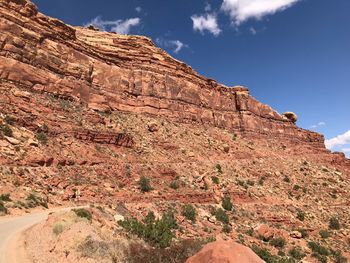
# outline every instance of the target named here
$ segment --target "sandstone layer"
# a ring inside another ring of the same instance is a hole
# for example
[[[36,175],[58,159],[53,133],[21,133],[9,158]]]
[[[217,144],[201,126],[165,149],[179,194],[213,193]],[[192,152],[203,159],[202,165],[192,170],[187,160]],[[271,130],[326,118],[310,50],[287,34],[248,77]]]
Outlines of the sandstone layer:
[[[276,112],[270,107],[259,102],[252,97],[246,88],[230,88],[197,74],[192,68],[175,59],[154,45],[150,39],[142,36],[131,36],[102,32],[86,28],[68,26],[62,22],[39,13],[35,5],[27,0],[1,0],[0,5],[0,81],[14,84],[28,90],[53,94],[65,99],[83,103],[92,109],[107,112],[116,110],[120,111],[149,114],[156,116],[165,116],[183,122],[195,122],[223,128],[250,136],[261,137],[265,135],[287,140],[309,142],[322,149],[324,140],[322,135],[298,128],[292,121]]]

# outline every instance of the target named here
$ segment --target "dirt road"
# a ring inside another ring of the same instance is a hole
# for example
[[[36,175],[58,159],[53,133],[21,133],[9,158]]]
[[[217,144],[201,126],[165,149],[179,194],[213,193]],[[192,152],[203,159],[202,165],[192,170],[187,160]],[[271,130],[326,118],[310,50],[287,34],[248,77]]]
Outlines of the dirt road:
[[[49,213],[59,211],[68,211],[73,208],[61,208],[59,209],[51,209],[44,212],[35,213],[17,217],[8,218],[0,219],[0,263],[29,263],[25,253],[23,236],[20,234],[25,230],[34,225],[42,221],[47,219]]]

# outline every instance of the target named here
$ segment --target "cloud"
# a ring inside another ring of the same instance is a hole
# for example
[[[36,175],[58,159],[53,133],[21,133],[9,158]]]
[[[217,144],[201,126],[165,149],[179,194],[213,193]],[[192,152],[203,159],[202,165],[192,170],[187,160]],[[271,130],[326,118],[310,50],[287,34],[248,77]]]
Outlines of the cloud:
[[[172,48],[174,53],[179,53],[183,48],[187,48],[189,46],[178,40],[168,40],[161,38],[157,38],[156,41],[156,43],[160,46],[164,48]]]
[[[251,27],[250,26],[249,30],[252,35],[256,35],[257,34],[257,30],[255,28]]]
[[[208,12],[212,10],[210,9],[212,9],[210,4],[207,2],[205,4],[205,11]]]
[[[193,22],[193,29],[194,31],[198,31],[204,34],[204,31],[208,31],[214,35],[214,36],[218,36],[221,32],[222,30],[219,28],[216,15],[212,14],[206,14],[204,15],[195,15],[191,16],[191,18]]]
[[[318,123],[311,126],[310,128],[315,129],[326,125],[326,123],[322,121]]]
[[[139,13],[142,11],[142,7],[139,6],[135,8],[135,11]]]
[[[301,0],[223,0],[221,8],[224,12],[228,14],[232,20],[234,24],[238,25],[247,20],[251,18],[260,19],[265,16],[279,12],[284,10],[290,7],[294,4]]]
[[[121,34],[127,34],[130,32],[131,28],[139,25],[142,19],[138,18],[133,18],[122,20],[118,20],[112,21],[104,20],[99,16],[97,17],[96,17],[86,24],[83,26],[88,26],[92,25],[100,29],[100,30],[107,31],[115,32]]]
[[[342,148],[342,151],[345,153],[350,153],[350,148]]]
[[[332,149],[336,147],[340,147],[345,146],[349,144],[350,144],[350,130],[349,130],[343,134],[339,135],[338,136],[325,141],[326,148],[328,149]]]

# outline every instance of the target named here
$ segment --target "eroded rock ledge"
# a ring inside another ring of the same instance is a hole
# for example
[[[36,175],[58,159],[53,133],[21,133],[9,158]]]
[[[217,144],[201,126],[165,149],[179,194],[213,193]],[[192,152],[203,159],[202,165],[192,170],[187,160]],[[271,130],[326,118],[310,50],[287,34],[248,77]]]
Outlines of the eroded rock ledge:
[[[190,67],[175,59],[154,45],[150,39],[140,36],[129,36],[103,32],[85,28],[68,26],[62,22],[39,13],[35,5],[28,0],[0,0],[0,81],[14,83],[26,90],[52,93],[84,103],[93,109],[101,111],[111,111],[115,110],[169,117],[178,121],[195,122],[223,128],[254,137],[265,136],[280,137],[285,140],[301,141],[311,143],[317,147],[324,147],[324,139],[322,135],[298,128],[292,121],[276,112],[270,107],[255,100],[244,87],[229,88],[214,81],[199,75]]]

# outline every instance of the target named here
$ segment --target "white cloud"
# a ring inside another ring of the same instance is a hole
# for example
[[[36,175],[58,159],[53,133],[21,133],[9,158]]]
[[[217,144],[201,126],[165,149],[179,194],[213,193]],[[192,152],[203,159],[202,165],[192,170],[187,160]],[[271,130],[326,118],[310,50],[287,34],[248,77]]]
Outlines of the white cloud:
[[[345,146],[349,144],[350,144],[350,130],[341,135],[339,135],[336,137],[325,141],[325,146],[326,144],[327,149],[332,149],[336,147],[340,147]]]
[[[139,6],[135,8],[136,12],[140,13],[142,11],[142,7]]]
[[[277,12],[282,11],[288,8],[300,0],[223,0],[222,4],[221,9],[228,14],[231,18],[234,24],[238,25],[247,20],[251,18],[260,19],[267,15],[273,14]]]
[[[210,9],[212,9],[210,4],[207,2],[205,4],[205,11],[208,12],[212,10]]]
[[[350,153],[350,148],[342,148],[342,151],[345,153]]]
[[[326,123],[322,121],[318,123],[311,126],[310,128],[315,129],[326,125]]]
[[[249,30],[252,35],[256,35],[257,34],[257,30],[255,28],[251,27],[250,26]]]
[[[87,26],[92,25],[100,29],[100,30],[107,31],[107,30],[121,34],[127,34],[130,32],[131,28],[136,26],[140,24],[141,20],[140,18],[132,18],[124,20],[118,20],[112,21],[104,20],[99,16],[84,25]]]
[[[157,44],[164,48],[172,48],[174,53],[179,53],[183,48],[187,48],[189,46],[178,40],[168,40],[161,38],[157,38],[156,41]]]
[[[203,35],[204,31],[208,31],[214,35],[214,36],[218,36],[221,32],[221,29],[219,28],[216,15],[212,14],[207,14],[203,15],[195,15],[191,16],[191,18],[193,22],[193,29],[196,31],[200,31]]]

